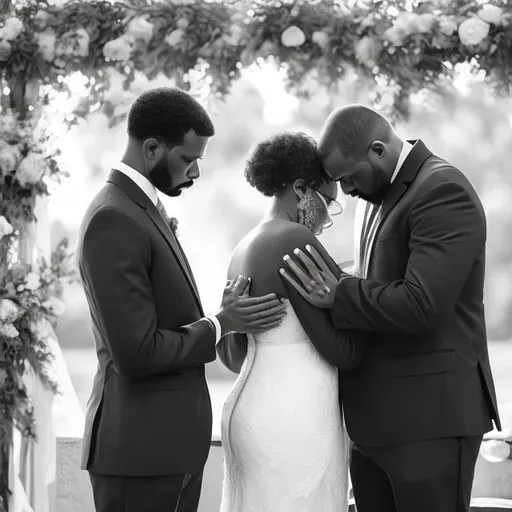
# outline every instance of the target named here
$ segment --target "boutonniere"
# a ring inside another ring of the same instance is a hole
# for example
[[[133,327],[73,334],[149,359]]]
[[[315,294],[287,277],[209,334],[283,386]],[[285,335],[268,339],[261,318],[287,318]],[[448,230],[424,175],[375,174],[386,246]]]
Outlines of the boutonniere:
[[[166,219],[170,229],[177,238],[178,235],[178,219],[174,217],[167,217],[167,219]]]
[[[160,200],[158,200],[158,202],[156,206],[161,216],[167,224],[168,226],[176,237],[178,236],[178,221],[175,217],[171,217],[168,215],[166,210],[164,206]]]

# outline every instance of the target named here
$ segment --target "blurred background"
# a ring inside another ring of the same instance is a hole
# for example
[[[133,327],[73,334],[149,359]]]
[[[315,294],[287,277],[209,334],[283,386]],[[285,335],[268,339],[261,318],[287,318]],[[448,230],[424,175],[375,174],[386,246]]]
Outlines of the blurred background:
[[[285,92],[282,76],[274,67],[247,69],[224,101],[209,106],[218,133],[211,141],[201,169],[202,175],[194,187],[178,198],[162,198],[169,215],[179,218],[179,237],[194,271],[206,312],[214,312],[219,307],[231,253],[243,235],[257,224],[269,205],[269,199],[262,196],[245,182],[243,171],[248,154],[257,142],[279,131],[303,131],[317,138],[326,117],[333,108],[351,102],[369,103],[370,93],[350,75],[341,85],[339,92],[333,95],[320,88],[313,89],[308,99],[295,97]],[[479,81],[470,81],[462,75],[451,94],[441,97],[414,96],[410,120],[397,123],[395,127],[401,136],[411,139],[421,138],[432,151],[463,171],[477,188],[487,213],[488,233],[485,300],[492,361],[504,425],[512,425],[512,387],[510,383],[512,360],[512,178],[511,159],[512,137],[512,104],[510,99],[495,98]],[[72,249],[76,245],[77,233],[83,215],[90,201],[103,185],[111,168],[122,155],[126,140],[125,123],[110,129],[105,114],[94,114],[64,135],[60,145],[63,151],[63,167],[71,174],[49,199],[53,244],[68,235]],[[66,312],[60,317],[57,333],[81,404],[85,407],[91,387],[96,364],[89,313],[82,288],[76,284],[65,293]],[[338,262],[352,259],[354,199],[346,197],[346,211],[335,219],[335,225],[321,236],[321,240]],[[221,405],[235,377],[217,361],[208,366],[207,373],[211,386],[217,429]],[[145,86],[169,85],[165,79],[158,79]]]

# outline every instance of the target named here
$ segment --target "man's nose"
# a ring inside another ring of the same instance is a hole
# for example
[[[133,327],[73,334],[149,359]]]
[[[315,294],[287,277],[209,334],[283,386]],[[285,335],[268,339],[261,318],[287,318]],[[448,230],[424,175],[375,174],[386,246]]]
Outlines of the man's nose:
[[[200,176],[200,169],[199,165],[197,161],[195,161],[191,166],[187,174],[188,178],[193,180],[198,179]]]

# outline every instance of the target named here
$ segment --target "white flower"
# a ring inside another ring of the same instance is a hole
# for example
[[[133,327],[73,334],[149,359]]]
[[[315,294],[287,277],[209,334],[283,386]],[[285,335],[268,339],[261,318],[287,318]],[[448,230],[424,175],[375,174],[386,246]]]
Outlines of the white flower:
[[[439,28],[441,32],[445,35],[450,36],[457,31],[458,27],[456,20],[451,17],[445,16],[440,19],[439,24]]]
[[[328,45],[329,39],[329,37],[327,33],[323,31],[314,31],[312,35],[312,42],[313,42],[322,48],[324,48]]]
[[[133,37],[128,35],[124,35],[116,39],[110,41],[105,44],[103,49],[103,53],[106,59],[114,61],[118,61],[125,62],[129,60],[135,45],[135,41]]]
[[[381,50],[381,45],[379,41],[375,38],[369,36],[365,36],[358,42],[355,48],[355,55],[358,61],[365,64],[367,67],[371,67],[375,66],[376,62]]]
[[[437,21],[436,15],[429,13],[424,13],[419,15],[415,21],[416,28],[419,33],[427,33],[431,31],[435,25]]]
[[[373,16],[369,16],[367,17],[361,21],[361,28],[363,29],[367,28],[372,27],[374,26],[376,21],[374,17]]]
[[[12,301],[8,299],[2,299],[0,302],[0,321],[6,323],[11,323],[15,321],[19,316],[19,309],[17,305]]]
[[[34,291],[40,287],[40,279],[39,275],[33,272],[30,272],[26,275],[25,280],[25,288],[29,290]]]
[[[13,233],[13,229],[12,225],[7,221],[7,220],[4,216],[0,216],[0,239]]]
[[[183,18],[178,19],[176,23],[177,28],[184,30],[185,30],[188,28],[189,24],[189,20],[187,18],[181,17]]]
[[[36,26],[41,29],[45,26],[50,17],[50,16],[47,11],[42,10],[38,10],[35,15],[34,20]]]
[[[0,62],[4,62],[7,61],[11,54],[11,49],[12,51],[11,45],[8,41],[0,39]]]
[[[168,45],[173,47],[179,45],[183,38],[184,38],[185,34],[184,30],[178,28],[174,30],[164,38],[165,41]]]
[[[39,50],[42,56],[45,61],[50,62],[54,60],[56,51],[56,35],[53,30],[49,29],[41,33],[36,34],[35,37],[37,43],[39,47]]]
[[[65,311],[65,304],[59,299],[55,297],[51,297],[41,305],[44,307],[55,315],[58,316],[62,315]]]
[[[407,34],[401,29],[399,29],[394,26],[392,26],[385,31],[383,35],[384,39],[388,40],[390,42],[395,46],[401,46]]]
[[[460,25],[458,31],[459,37],[462,43],[466,45],[475,45],[481,42],[488,34],[490,29],[490,25],[486,22],[476,17],[465,19]]]
[[[502,18],[503,12],[501,8],[497,6],[486,4],[479,10],[477,14],[480,19],[490,24],[495,24],[495,25],[499,24]]]
[[[419,16],[415,13],[403,11],[398,14],[396,19],[393,24],[394,28],[404,33],[404,35],[408,35],[414,32],[418,31],[417,23]]]
[[[48,325],[47,321],[41,320],[43,319],[39,319],[35,321],[30,321],[29,326],[30,330],[34,335],[39,340],[47,338],[49,335]]]
[[[21,158],[21,151],[18,145],[13,145],[6,142],[0,139],[0,172],[5,174],[11,172],[15,170]]]
[[[19,334],[19,333],[13,324],[0,324],[0,335],[2,335],[9,338],[16,338]]]
[[[22,186],[34,184],[40,180],[46,169],[46,164],[44,158],[39,154],[31,152],[21,161],[16,171],[15,177]]]
[[[4,26],[0,30],[0,38],[7,41],[11,41],[17,38],[21,32],[23,28],[23,24],[18,18],[14,17],[9,17],[4,22]]]
[[[286,47],[297,47],[302,45],[306,41],[306,37],[303,31],[299,27],[295,26],[290,26],[282,33],[281,38],[281,43]]]
[[[133,37],[135,39],[139,39],[149,43],[153,35],[154,28],[152,24],[148,22],[144,17],[138,17],[131,20],[128,25],[126,30],[126,34]]]
[[[4,139],[12,135],[13,133],[18,131],[18,124],[17,117],[11,109],[8,110],[1,113],[3,114],[0,117],[0,138]]]
[[[73,56],[86,57],[89,53],[89,49],[90,37],[87,31],[82,28],[80,28],[75,31],[70,31],[63,34],[57,43],[55,50],[56,54],[60,56]]]
[[[232,25],[229,33],[223,36],[223,40],[229,44],[235,46],[239,44],[244,34],[243,28],[241,26],[237,25]]]

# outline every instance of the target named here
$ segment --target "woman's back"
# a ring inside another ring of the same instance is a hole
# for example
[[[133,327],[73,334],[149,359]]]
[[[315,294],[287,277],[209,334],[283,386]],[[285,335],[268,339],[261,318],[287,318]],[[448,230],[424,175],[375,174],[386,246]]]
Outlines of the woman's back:
[[[347,439],[342,424],[339,406],[337,369],[322,358],[311,342],[288,299],[286,290],[279,276],[278,270],[291,238],[300,238],[301,226],[282,220],[274,220],[263,223],[245,237],[235,251],[230,269],[231,277],[240,273],[252,276],[253,282],[251,293],[258,295],[274,292],[283,298],[289,309],[281,325],[271,330],[248,336],[248,352],[239,377],[224,407],[222,426],[223,445],[225,454],[225,478],[221,512],[265,512],[277,510],[285,512],[346,511],[347,481],[346,467]]]

